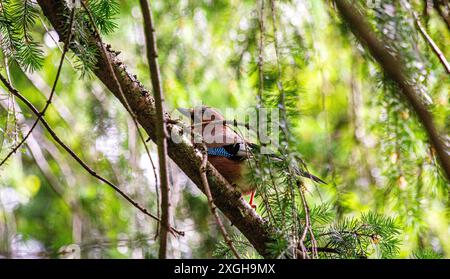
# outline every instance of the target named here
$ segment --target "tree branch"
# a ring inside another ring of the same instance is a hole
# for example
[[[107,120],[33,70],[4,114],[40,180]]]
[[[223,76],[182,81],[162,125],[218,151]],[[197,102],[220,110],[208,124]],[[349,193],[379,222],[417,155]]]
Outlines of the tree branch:
[[[425,40],[432,49],[445,69],[446,69],[447,74],[450,74],[450,65],[446,58],[442,52],[433,40],[428,34],[425,29],[422,25],[418,16],[416,12],[412,11],[413,16],[416,24],[421,34]]]
[[[303,243],[305,239],[307,231],[310,235],[312,258],[318,258],[317,242],[315,238],[314,233],[312,229],[311,219],[309,206],[308,206],[305,195],[305,188],[303,184],[300,180],[297,180],[296,183],[301,199],[305,214],[305,221],[304,230],[302,236],[300,240],[301,247],[305,247]],[[304,258],[308,258],[308,254],[304,254]]]
[[[156,140],[158,152],[160,177],[161,201],[161,224],[160,235],[159,258],[166,258],[167,250],[168,232],[167,228],[170,226],[170,188],[168,182],[167,159],[167,150],[166,129],[163,104],[164,102],[164,96],[161,82],[160,71],[157,58],[158,58],[155,31],[152,16],[151,9],[147,0],[140,0],[140,4],[143,16],[147,56],[150,70],[150,74],[155,98],[156,116]]]
[[[40,120],[49,133],[56,142],[75,160],[90,174],[94,177],[106,184],[112,188],[123,197],[130,203],[139,210],[146,215],[159,222],[160,222],[159,218],[155,216],[130,197],[117,186],[105,178],[96,173],[93,169],[88,166],[78,155],[59,138],[44,118],[41,117]],[[8,82],[4,76],[0,74],[0,80],[5,86],[9,92],[21,100],[36,116],[40,117],[40,112],[22,95]],[[180,235],[184,235],[184,233],[173,228],[171,228],[171,231]]]
[[[207,197],[209,206],[213,215],[215,218],[217,223],[226,243],[234,255],[237,259],[241,259],[230,238],[218,214],[216,209],[217,209],[213,199],[211,193],[206,173],[206,168],[208,160],[207,148],[205,144],[203,144],[203,148],[202,152],[203,156],[202,163],[200,169],[202,184],[205,190],[205,193]]]
[[[435,126],[432,115],[425,105],[422,103],[418,97],[420,94],[411,84],[404,72],[403,62],[388,51],[381,40],[379,40],[363,17],[356,8],[352,7],[347,0],[334,0],[335,3],[342,17],[349,25],[354,34],[369,50],[372,55],[382,67],[386,75],[396,83],[406,100],[415,112],[418,118],[423,125],[427,133],[432,146],[435,150],[448,180],[450,180],[450,158],[448,152],[448,148],[441,138]]]
[[[273,231],[242,197],[240,193],[231,186],[209,162],[206,171],[208,176],[208,180],[212,195],[217,206],[225,215],[243,234],[260,254],[264,257],[269,258],[273,256],[267,248],[267,244],[274,241],[274,235]],[[156,113],[155,102],[148,92],[134,76],[127,72],[126,68],[113,52],[109,51],[106,55],[101,52],[101,43],[93,35],[89,38],[96,43],[99,55],[94,73],[117,98],[123,103],[118,87],[113,81],[112,74],[104,70],[110,60],[130,107],[134,110],[138,121],[149,135],[152,140],[156,140],[155,128],[156,120]],[[201,152],[195,150],[191,142],[185,138],[178,138],[179,142],[175,142],[176,135],[182,135],[182,128],[174,124],[169,115],[165,115],[168,133],[172,135],[168,141],[168,155],[204,193],[205,190],[201,182],[200,168],[202,159]],[[61,38],[64,38],[64,29],[67,25],[68,8],[63,0],[37,0],[44,14],[49,20]]]

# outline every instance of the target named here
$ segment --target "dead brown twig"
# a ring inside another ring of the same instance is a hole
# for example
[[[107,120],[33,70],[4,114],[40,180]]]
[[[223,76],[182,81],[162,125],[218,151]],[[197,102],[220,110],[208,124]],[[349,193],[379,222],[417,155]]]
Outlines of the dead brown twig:
[[[236,258],[241,259],[235,248],[232,241],[229,236],[217,212],[217,208],[214,203],[213,199],[207,178],[207,174],[206,174],[208,158],[207,151],[205,144],[203,144],[202,156],[203,154],[202,163],[200,169],[201,180],[207,197],[209,206],[213,215],[214,216],[222,234],[226,243]]]
[[[143,16],[148,61],[150,70],[150,75],[154,92],[156,113],[156,140],[158,152],[160,176],[161,200],[161,213],[162,225],[160,231],[160,237],[159,258],[166,258],[167,256],[168,227],[170,226],[170,189],[168,181],[168,176],[167,141],[166,137],[167,133],[163,107],[164,97],[161,81],[160,71],[157,58],[158,56],[155,32],[150,5],[147,0],[140,0],[140,4]]]
[[[304,247],[303,242],[304,241],[306,237],[306,233],[309,232],[310,237],[311,241],[311,247],[312,257],[314,258],[318,258],[317,242],[313,233],[311,223],[310,210],[306,200],[304,186],[301,181],[297,181],[297,185],[300,195],[304,209],[305,215],[305,225],[304,230],[302,236],[300,240],[300,243],[302,243],[302,247]]]
[[[448,74],[450,74],[450,65],[446,58],[442,52],[433,40],[428,34],[425,29],[422,25],[418,16],[416,12],[412,11],[413,16],[416,24],[422,36],[431,48],[436,55]]]

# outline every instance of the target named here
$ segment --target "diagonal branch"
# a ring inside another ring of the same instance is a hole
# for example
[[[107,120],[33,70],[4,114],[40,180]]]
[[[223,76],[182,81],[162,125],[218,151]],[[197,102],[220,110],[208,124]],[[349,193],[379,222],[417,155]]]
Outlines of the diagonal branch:
[[[59,138],[44,118],[41,117],[40,120],[49,133],[56,142],[75,160],[90,174],[94,177],[106,184],[112,188],[130,203],[139,210],[146,215],[159,222],[160,222],[159,218],[148,212],[148,210],[143,207],[130,197],[117,186],[105,178],[98,174],[90,167],[68,146]],[[37,116],[41,115],[39,111],[22,95],[8,82],[4,76],[0,74],[0,80],[5,86],[9,92],[18,98]],[[184,233],[173,228],[171,228],[171,231],[179,235],[184,235]]]
[[[446,58],[442,52],[433,40],[428,34],[425,29],[422,25],[418,16],[416,12],[412,11],[413,16],[416,24],[421,34],[425,40],[432,49],[445,69],[446,69],[447,74],[450,74],[450,65]]]
[[[160,71],[157,58],[158,58],[155,30],[153,22],[151,9],[147,0],[140,0],[141,9],[143,15],[147,54],[155,100],[156,114],[156,140],[158,152],[160,177],[161,199],[161,220],[159,258],[166,258],[167,251],[168,231],[167,229],[170,225],[170,188],[168,182],[167,159],[167,148],[166,131],[163,105],[164,101],[164,96],[161,82]]]
[[[209,206],[212,213],[215,219],[224,238],[225,243],[227,244],[233,254],[237,259],[241,259],[230,238],[217,212],[217,208],[212,197],[211,192],[207,178],[206,171],[206,166],[208,161],[208,157],[206,145],[204,143],[202,152],[203,156],[202,162],[200,170],[202,183],[205,190],[205,193],[207,197]]]
[[[273,242],[275,237],[274,231],[264,221],[248,204],[242,197],[219,173],[209,162],[206,169],[208,180],[212,195],[216,205],[225,215],[243,234],[260,254],[267,258],[274,257],[267,248],[269,243]],[[156,114],[155,101],[148,92],[136,78],[126,70],[126,68],[113,52],[109,51],[105,55],[101,50],[101,42],[92,34],[90,38],[97,46],[98,59],[94,73],[104,84],[123,104],[124,102],[110,72],[103,70],[111,63],[121,85],[128,103],[136,115],[139,122],[149,135],[152,140],[156,141]],[[170,116],[166,115],[166,119],[168,134],[172,135],[168,140],[168,152],[169,156],[201,190],[206,192],[201,182],[200,170],[202,158],[201,152],[195,150],[189,139],[177,137],[183,133],[182,128],[173,124]],[[64,0],[37,0],[43,12],[58,33],[60,38],[64,38],[64,28],[68,25],[67,18],[69,10]]]
[[[405,73],[403,63],[398,56],[396,57],[390,53],[381,40],[377,38],[371,28],[363,17],[356,8],[351,5],[348,0],[334,0],[334,1],[344,21],[348,23],[352,31],[355,35],[368,49],[372,55],[381,66],[388,77],[396,83],[407,102],[412,107],[427,133],[432,146],[436,152],[443,170],[450,182],[450,158],[448,152],[448,148],[439,134],[435,126],[432,115],[428,109],[421,101],[418,96],[420,95],[414,87],[412,86]]]

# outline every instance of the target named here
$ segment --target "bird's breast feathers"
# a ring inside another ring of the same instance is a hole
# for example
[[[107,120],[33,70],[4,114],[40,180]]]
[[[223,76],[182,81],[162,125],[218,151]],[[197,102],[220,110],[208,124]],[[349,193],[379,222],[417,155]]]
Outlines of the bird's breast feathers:
[[[210,149],[208,149],[208,159],[212,165],[216,168],[227,181],[235,185],[240,192],[244,194],[248,194],[255,189],[256,185],[250,182],[247,177],[247,172],[248,168],[246,160],[241,157],[240,159],[235,159],[236,156],[226,157],[231,155],[227,152],[227,156],[223,156],[210,154]],[[216,154],[215,152],[226,152],[228,151],[214,149],[212,152]]]

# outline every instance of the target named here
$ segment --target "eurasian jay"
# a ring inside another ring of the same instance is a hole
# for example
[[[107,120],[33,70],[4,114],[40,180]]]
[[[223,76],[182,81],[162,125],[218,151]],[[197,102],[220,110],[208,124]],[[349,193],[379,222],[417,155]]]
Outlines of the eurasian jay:
[[[238,191],[245,195],[250,195],[249,205],[254,208],[257,207],[253,204],[256,187],[256,185],[246,180],[247,167],[246,162],[251,156],[252,152],[258,146],[249,142],[229,127],[223,115],[216,110],[206,106],[200,107],[187,109],[183,108],[177,108],[182,114],[190,118],[195,132],[195,127],[198,126],[198,132],[200,132],[207,148],[208,160],[221,174],[227,181],[236,187]],[[299,171],[299,175],[309,178],[317,182],[326,184],[323,180],[309,173]],[[280,157],[273,156],[276,160],[280,160]]]

